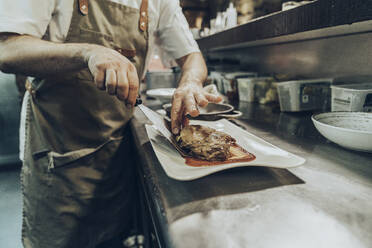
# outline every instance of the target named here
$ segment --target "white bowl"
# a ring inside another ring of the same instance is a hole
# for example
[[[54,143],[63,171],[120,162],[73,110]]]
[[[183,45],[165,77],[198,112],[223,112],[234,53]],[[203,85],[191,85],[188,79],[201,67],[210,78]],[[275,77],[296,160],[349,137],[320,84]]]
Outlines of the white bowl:
[[[325,137],[331,141],[339,145],[349,149],[360,151],[368,152],[372,152],[372,113],[356,112],[331,112],[314,115],[312,116],[312,120],[315,126],[320,133]]]
[[[146,93],[148,96],[153,97],[159,100],[163,103],[167,103],[171,101],[175,90],[175,88],[157,88],[159,89],[155,89],[147,90]]]

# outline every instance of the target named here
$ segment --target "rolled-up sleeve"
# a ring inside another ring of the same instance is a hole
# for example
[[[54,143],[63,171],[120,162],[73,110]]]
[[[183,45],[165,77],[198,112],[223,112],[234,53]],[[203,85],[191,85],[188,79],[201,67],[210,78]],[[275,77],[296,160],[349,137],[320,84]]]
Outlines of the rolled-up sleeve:
[[[37,37],[41,38],[45,33],[48,26],[52,18],[53,13],[56,0],[0,0],[0,32],[10,32],[14,33],[31,35]]]
[[[193,37],[186,19],[183,14],[178,0],[161,0],[161,5],[158,25],[156,33],[155,32],[157,45],[161,47],[172,59],[177,59],[182,57],[193,52],[198,52],[199,48],[196,42]]]

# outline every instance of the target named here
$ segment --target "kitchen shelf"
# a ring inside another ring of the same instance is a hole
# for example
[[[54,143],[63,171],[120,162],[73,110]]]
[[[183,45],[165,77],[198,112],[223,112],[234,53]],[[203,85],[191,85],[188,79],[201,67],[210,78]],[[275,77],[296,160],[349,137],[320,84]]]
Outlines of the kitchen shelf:
[[[318,0],[299,7],[285,11],[278,12],[253,20],[250,22],[222,32],[206,37],[197,40],[200,48],[203,52],[245,47],[251,45],[257,45],[262,41],[275,38],[297,34],[305,32],[331,28],[328,33],[321,32],[322,35],[338,35],[357,31],[365,32],[366,26],[348,28],[349,24],[358,23],[372,19],[372,1],[358,0]],[[302,35],[297,37],[291,37],[295,40],[302,39]],[[367,28],[371,31],[370,24]],[[319,37],[315,35],[315,38]]]

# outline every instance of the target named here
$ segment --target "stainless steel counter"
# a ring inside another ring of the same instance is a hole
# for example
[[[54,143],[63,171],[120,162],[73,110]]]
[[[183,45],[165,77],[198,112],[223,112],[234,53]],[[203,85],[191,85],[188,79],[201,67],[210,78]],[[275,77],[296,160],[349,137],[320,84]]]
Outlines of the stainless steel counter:
[[[19,95],[16,84],[15,76],[10,74],[5,74],[0,71],[0,167],[6,165],[14,164],[19,162],[19,134],[20,112],[20,106]]]
[[[150,123],[138,109],[131,124],[140,163],[139,167],[145,194],[160,245],[166,247],[188,248],[251,247],[287,247],[333,247],[344,248],[372,247],[372,154],[356,152],[344,149],[324,139],[315,129],[310,119],[311,113],[300,113],[296,114],[280,113],[278,107],[264,106],[253,104],[240,104],[239,108],[244,114],[241,119],[236,121],[237,125],[281,148],[303,157],[307,160],[304,165],[290,170],[254,167],[238,168],[217,173],[194,181],[184,182],[174,180],[166,176],[153,151],[144,127],[144,123]]]

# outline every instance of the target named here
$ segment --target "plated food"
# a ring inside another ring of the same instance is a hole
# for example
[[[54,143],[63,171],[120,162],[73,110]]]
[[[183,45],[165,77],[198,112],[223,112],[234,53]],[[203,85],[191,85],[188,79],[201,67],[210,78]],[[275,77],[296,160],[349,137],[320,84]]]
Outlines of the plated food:
[[[178,144],[185,154],[187,154],[186,160],[186,164],[192,166],[209,166],[227,163],[247,162],[255,159],[255,156],[245,150],[237,144],[235,139],[229,135],[225,133],[206,126],[198,125],[188,125],[182,129],[180,133],[176,138]]]
[[[225,161],[212,161],[200,160],[190,157],[183,156],[175,147],[155,125],[146,125],[146,130],[150,141],[160,165],[168,176],[174,179],[183,181],[192,180],[203,177],[216,172],[228,169],[245,166],[265,166],[279,168],[289,168],[298,166],[304,163],[305,159],[283,150],[242,129],[225,119],[215,121],[201,121],[191,120],[189,125],[200,125],[206,127],[212,128],[216,130],[230,135],[235,139],[237,144],[245,151],[249,151],[250,154],[254,154],[255,159],[248,161],[234,162],[236,155],[240,150],[239,148],[232,146],[232,154],[234,155]],[[191,159],[195,166],[189,166]],[[205,166],[209,163],[217,166]],[[202,161],[200,167],[197,163]],[[247,154],[243,152],[241,154]]]
[[[177,136],[177,141],[181,148],[189,155],[196,158],[209,161],[224,161],[231,157],[230,146],[236,143],[236,140],[229,135],[211,128],[199,125],[189,125],[182,129],[179,136]]]
[[[279,168],[289,168],[298,166],[304,163],[305,159],[290,153],[279,148],[244,130],[225,119],[214,121],[208,121],[190,120],[190,125],[200,125],[204,129],[209,128],[228,135],[232,137],[236,142],[231,144],[230,149],[231,157],[223,161],[209,161],[195,158],[190,156],[185,153],[165,124],[164,118],[150,109],[142,105],[138,106],[153,124],[151,125],[147,124],[145,125],[148,136],[159,163],[167,175],[173,179],[185,181],[197,179],[216,172],[228,169],[245,166],[265,166]],[[218,165],[216,166],[207,166],[209,165]]]

